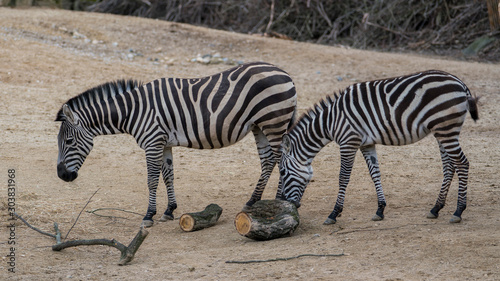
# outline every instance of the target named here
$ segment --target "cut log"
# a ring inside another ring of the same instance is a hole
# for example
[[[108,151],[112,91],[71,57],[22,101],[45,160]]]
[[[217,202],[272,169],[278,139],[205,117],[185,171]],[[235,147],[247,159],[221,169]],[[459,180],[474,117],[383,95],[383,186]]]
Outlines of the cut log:
[[[184,231],[189,232],[198,230],[210,227],[216,224],[222,212],[222,208],[216,204],[209,204],[203,211],[194,213],[189,213],[183,214],[180,218],[179,222],[180,228]]]
[[[237,214],[235,220],[235,225],[239,234],[254,240],[268,240],[282,237],[286,235],[290,235],[295,231],[299,224],[299,216],[296,206],[287,201],[279,200],[260,200],[253,205],[250,211],[245,212],[243,211]]]

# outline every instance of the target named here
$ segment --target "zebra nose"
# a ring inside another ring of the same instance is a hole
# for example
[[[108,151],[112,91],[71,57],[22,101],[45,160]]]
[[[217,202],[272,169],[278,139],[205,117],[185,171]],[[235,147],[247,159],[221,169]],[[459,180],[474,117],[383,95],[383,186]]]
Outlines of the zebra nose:
[[[301,206],[300,202],[295,200],[291,200],[290,202],[295,205],[295,206],[297,209]]]
[[[78,175],[78,173],[74,171],[68,171],[64,162],[62,162],[57,165],[57,169],[58,177],[63,180],[67,182],[70,182],[76,179]]]

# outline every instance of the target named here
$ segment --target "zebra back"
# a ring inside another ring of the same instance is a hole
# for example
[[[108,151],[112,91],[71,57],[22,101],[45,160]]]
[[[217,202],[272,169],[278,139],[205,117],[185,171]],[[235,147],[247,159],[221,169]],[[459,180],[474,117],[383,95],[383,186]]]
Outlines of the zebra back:
[[[187,79],[181,78],[161,78],[137,88],[131,93],[139,103],[144,103],[143,111],[149,108],[153,110],[154,120],[162,131],[169,136],[168,142],[170,146],[180,146],[203,149],[224,147],[235,143],[240,140],[255,126],[259,127],[269,139],[271,145],[278,150],[282,135],[290,125],[290,120],[294,115],[296,103],[296,95],[294,83],[291,78],[286,72],[275,66],[267,63],[258,62],[241,65],[211,76]],[[138,139],[142,134],[147,132],[148,125],[153,125],[144,120],[147,126],[136,126],[132,123],[127,125],[127,131]],[[146,118],[146,112],[137,115]]]

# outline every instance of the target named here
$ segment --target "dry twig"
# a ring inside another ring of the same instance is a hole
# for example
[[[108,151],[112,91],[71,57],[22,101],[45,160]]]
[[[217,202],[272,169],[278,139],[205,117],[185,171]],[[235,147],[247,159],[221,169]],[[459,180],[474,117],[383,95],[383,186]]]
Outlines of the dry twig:
[[[337,230],[330,233],[331,235],[336,234],[340,235],[345,234],[357,232],[372,231],[377,231],[392,230],[401,228],[409,226],[416,226],[431,225],[435,225],[435,223],[424,223],[420,224],[410,224],[402,225],[394,227],[384,228],[371,228],[354,229],[350,230],[342,231],[342,229]]]
[[[139,213],[122,209],[116,208],[99,208],[85,212],[90,213],[100,217],[115,218],[127,219],[126,217],[122,217],[107,215],[102,215],[97,213],[97,212],[107,210],[119,211],[127,213],[135,214],[136,215],[143,216],[143,214],[139,214]]]
[[[71,227],[68,231],[65,237],[64,236],[64,240],[66,239],[71,231],[78,221],[79,218],[84,209],[85,209],[90,202],[90,201],[93,197],[100,189],[101,188],[98,188],[87,201],[87,202],[78,215],[75,221]]]
[[[342,250],[342,253],[338,254],[303,254],[291,257],[279,258],[270,259],[262,260],[253,260],[239,261],[231,260],[224,262],[227,263],[243,264],[258,263],[270,262],[281,261],[286,261],[303,257],[335,257],[344,256],[344,252]]]

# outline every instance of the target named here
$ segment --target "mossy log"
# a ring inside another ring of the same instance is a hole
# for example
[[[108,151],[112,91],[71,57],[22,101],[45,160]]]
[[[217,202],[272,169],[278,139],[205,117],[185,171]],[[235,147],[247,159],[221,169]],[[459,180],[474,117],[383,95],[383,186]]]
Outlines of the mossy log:
[[[222,213],[222,208],[216,204],[209,204],[203,211],[194,213],[189,213],[183,214],[180,218],[179,222],[180,228],[184,231],[189,232],[198,230],[210,227],[216,224]]]
[[[243,211],[237,214],[235,220],[235,225],[238,233],[246,237],[256,240],[268,240],[282,237],[286,235],[290,235],[295,231],[299,224],[299,216],[296,206],[287,201],[279,200],[260,200],[253,205],[250,211]]]

